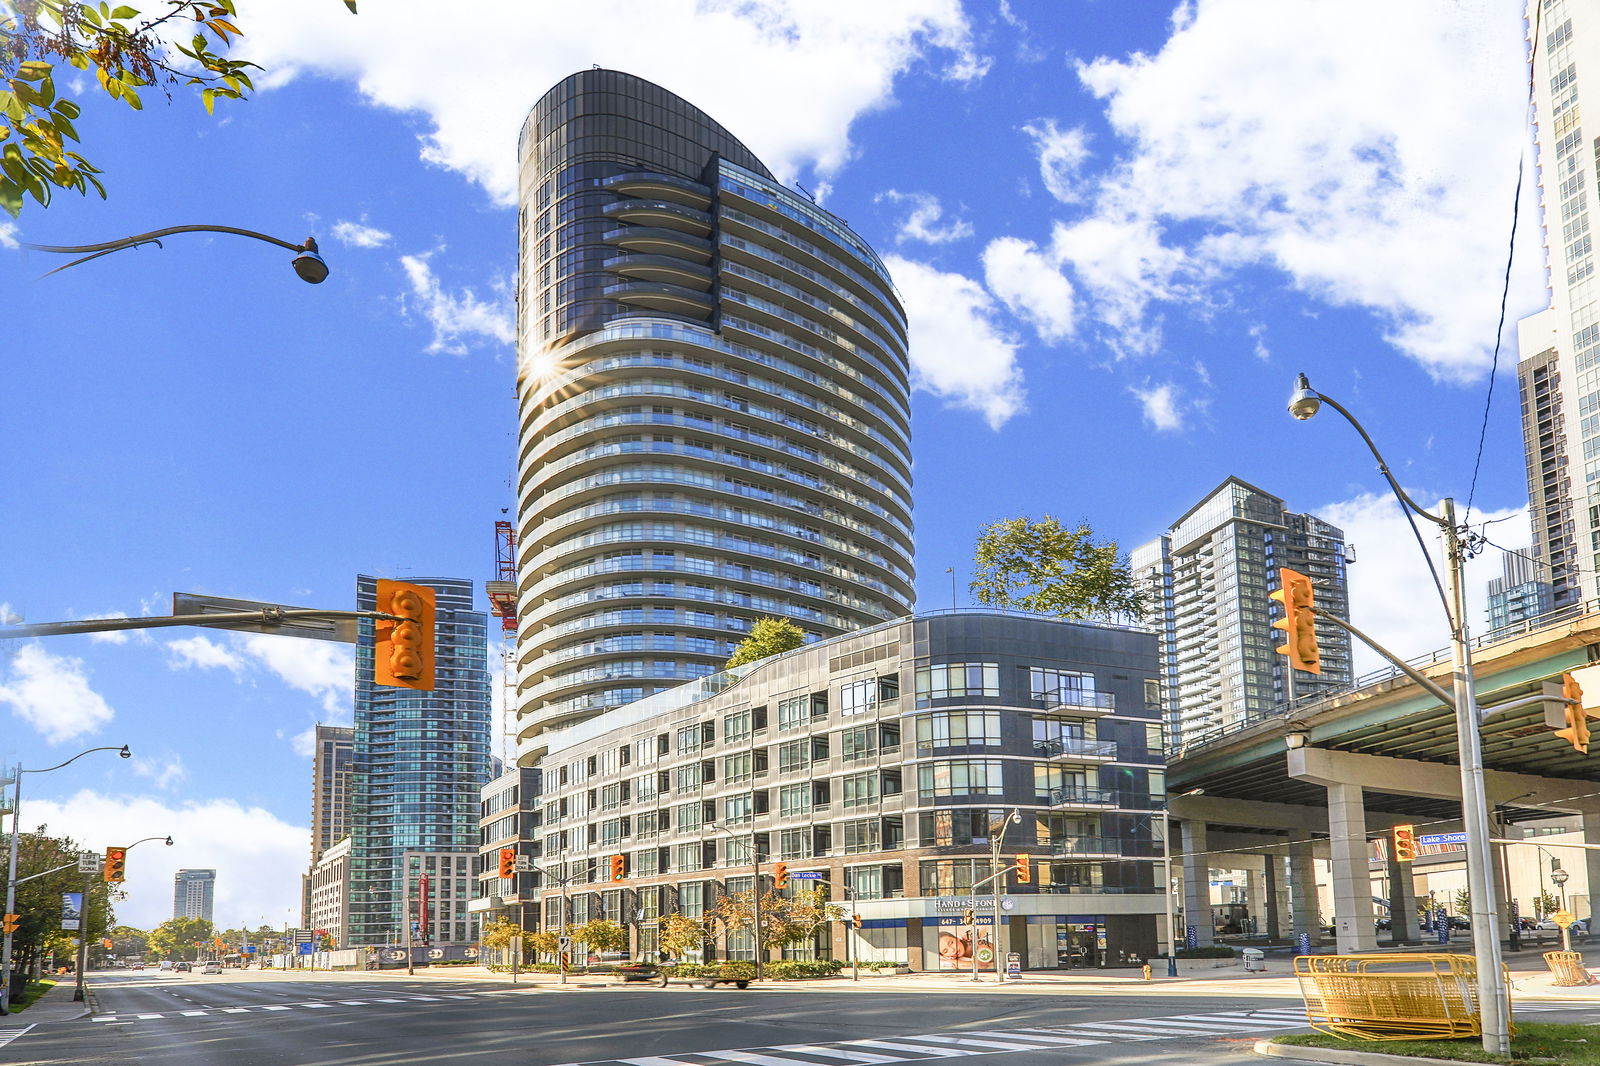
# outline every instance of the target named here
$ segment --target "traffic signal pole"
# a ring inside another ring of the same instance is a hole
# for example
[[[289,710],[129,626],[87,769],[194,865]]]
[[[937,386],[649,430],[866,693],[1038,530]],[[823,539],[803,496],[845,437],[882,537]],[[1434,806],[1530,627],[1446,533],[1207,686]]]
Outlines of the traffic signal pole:
[[[8,870],[5,912],[6,917],[3,946],[3,952],[0,956],[0,1017],[9,1014],[10,988],[13,951],[13,933],[9,916],[15,914],[20,810],[20,789],[22,768],[19,762],[13,769],[12,825],[8,850]]]

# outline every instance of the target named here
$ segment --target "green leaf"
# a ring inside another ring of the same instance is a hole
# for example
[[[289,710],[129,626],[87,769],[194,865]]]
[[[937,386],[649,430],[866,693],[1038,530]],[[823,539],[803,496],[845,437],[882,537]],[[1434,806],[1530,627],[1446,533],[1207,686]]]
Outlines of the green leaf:
[[[73,101],[64,99],[57,102],[55,109],[57,114],[65,117],[69,119],[75,119],[80,116],[81,108]]]
[[[355,14],[357,13],[357,0],[344,0],[346,6],[350,13]]]
[[[58,108],[56,117],[53,124],[57,131],[64,137],[76,141],[80,140],[73,124],[62,114]]]
[[[17,71],[17,77],[26,81],[38,81],[49,77],[53,70],[53,64],[44,61],[32,60],[19,64]]]
[[[202,91],[202,102],[208,114],[213,114],[214,110],[214,102],[216,94],[216,90],[211,88],[207,88]]]
[[[22,204],[22,194],[20,188],[8,179],[0,179],[0,206],[14,219],[20,216]]]
[[[104,22],[101,16],[92,8],[86,5],[82,5],[79,10],[82,17],[85,21],[96,27],[103,27]]]
[[[118,20],[125,20],[134,18],[139,15],[139,11],[131,7],[123,5],[111,11],[110,18]]]
[[[124,89],[122,97],[132,109],[138,111],[142,110],[142,103],[138,95],[130,88]]]

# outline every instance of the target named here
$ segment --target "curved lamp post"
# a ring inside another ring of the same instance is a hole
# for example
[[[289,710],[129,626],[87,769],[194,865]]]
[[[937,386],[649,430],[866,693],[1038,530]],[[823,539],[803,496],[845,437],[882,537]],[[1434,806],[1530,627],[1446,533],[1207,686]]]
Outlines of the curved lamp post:
[[[9,844],[8,870],[5,915],[15,913],[18,851],[20,828],[20,794],[22,773],[47,773],[64,767],[87,754],[99,751],[117,751],[122,759],[131,758],[131,751],[127,745],[119,746],[104,746],[87,749],[52,767],[37,769],[25,769],[18,765],[13,769],[12,828]],[[4,934],[3,949],[0,953],[0,1015],[9,1014],[10,984],[13,948],[13,934],[8,931]]]
[[[755,973],[756,979],[760,980],[763,975],[763,963],[762,924],[760,906],[761,880],[760,861],[753,831],[751,837],[751,855],[753,876],[752,889],[752,906]],[[729,828],[715,823],[706,823],[705,827],[729,835],[730,841],[738,839],[739,835]]]
[[[1502,971],[1502,958],[1492,876],[1491,835],[1485,785],[1478,707],[1469,645],[1464,588],[1464,552],[1453,499],[1442,499],[1438,516],[1422,508],[1402,490],[1370,436],[1350,412],[1334,400],[1313,390],[1304,373],[1298,375],[1287,409],[1296,420],[1309,420],[1325,405],[1340,413],[1358,432],[1377,461],[1380,471],[1406,511],[1438,527],[1445,541],[1446,585],[1440,585],[1431,555],[1422,546],[1444,606],[1451,639],[1453,689],[1464,824],[1466,832],[1471,922],[1484,1050],[1503,1057],[1510,1054],[1510,1005]]]
[[[298,245],[258,232],[234,227],[207,225],[179,225],[102,243],[76,246],[24,244],[30,250],[64,254],[87,253],[42,275],[46,277],[71,267],[114,252],[147,244],[161,245],[160,237],[182,232],[218,232],[250,237],[298,253],[292,261],[293,269],[302,280],[312,284],[322,283],[330,272],[319,252],[316,240],[310,237]]]

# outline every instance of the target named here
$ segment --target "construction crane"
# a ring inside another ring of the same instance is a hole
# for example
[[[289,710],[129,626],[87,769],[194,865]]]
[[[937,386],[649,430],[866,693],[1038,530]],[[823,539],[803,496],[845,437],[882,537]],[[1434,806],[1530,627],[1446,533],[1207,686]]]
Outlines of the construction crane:
[[[517,602],[517,577],[515,556],[516,536],[512,523],[507,520],[498,520],[495,525],[496,577],[485,583],[485,591],[493,613],[501,619],[503,640],[503,688],[502,757],[508,767],[514,764],[513,739],[515,735],[515,644],[518,625]]]

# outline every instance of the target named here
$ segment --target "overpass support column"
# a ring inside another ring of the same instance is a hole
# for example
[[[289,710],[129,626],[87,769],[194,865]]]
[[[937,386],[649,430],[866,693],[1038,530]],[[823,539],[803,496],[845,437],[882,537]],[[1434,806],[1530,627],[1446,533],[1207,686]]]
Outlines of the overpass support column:
[[[1182,821],[1183,852],[1182,859],[1185,923],[1195,928],[1199,946],[1211,946],[1214,942],[1214,925],[1210,903],[1209,858],[1207,840],[1207,823],[1199,818]],[[1180,930],[1180,937],[1187,931]]]
[[[1327,785],[1331,860],[1334,902],[1336,945],[1341,955],[1375,950],[1376,944],[1362,786],[1349,784]]]
[[[1589,919],[1590,937],[1596,935],[1594,917],[1597,899],[1600,899],[1600,850],[1586,850],[1582,852],[1584,857],[1588,891],[1587,910],[1579,916]],[[1589,811],[1582,815],[1583,842],[1591,845],[1600,844],[1600,811]]]
[[[1283,912],[1283,901],[1280,890],[1283,881],[1281,868],[1282,856],[1270,851],[1264,855],[1263,871],[1264,899],[1264,919],[1260,932],[1269,939],[1279,939]]]
[[[1416,924],[1415,891],[1411,863],[1397,861],[1392,844],[1388,850],[1388,889],[1391,926],[1387,942],[1396,945],[1418,941]]]
[[[1309,936],[1314,945],[1319,936],[1319,908],[1313,847],[1312,842],[1308,841],[1293,841],[1289,847],[1289,886],[1292,916],[1292,931],[1296,941],[1303,934]]]
[[[1253,868],[1245,870],[1246,882],[1246,897],[1249,925],[1245,931],[1257,935],[1264,935],[1266,931],[1269,894],[1265,871],[1271,861],[1264,861],[1263,868],[1259,870]]]

